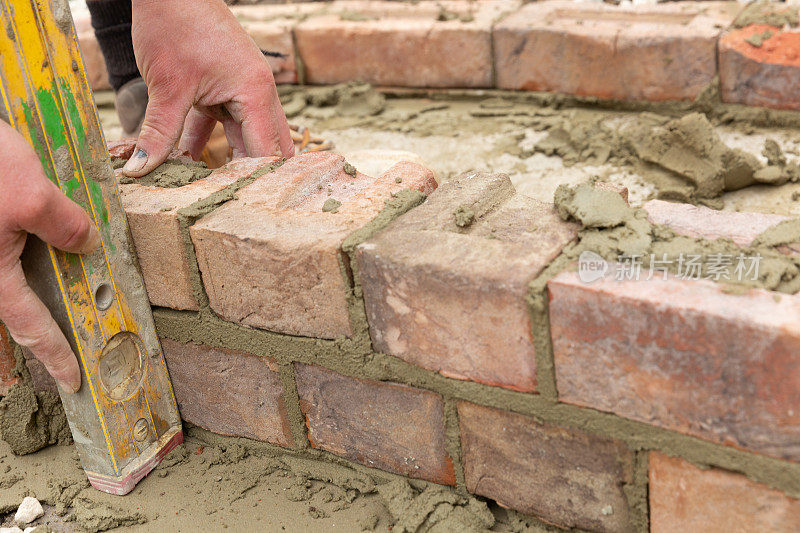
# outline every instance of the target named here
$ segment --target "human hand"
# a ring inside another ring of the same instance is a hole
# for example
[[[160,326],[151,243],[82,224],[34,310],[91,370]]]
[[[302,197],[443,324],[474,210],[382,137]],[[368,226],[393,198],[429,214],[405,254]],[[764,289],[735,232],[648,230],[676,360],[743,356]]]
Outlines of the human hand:
[[[45,306],[27,284],[20,261],[27,234],[31,233],[57,248],[74,253],[91,253],[101,245],[100,236],[94,224],[82,208],[62,194],[58,187],[48,180],[36,155],[25,139],[6,123],[0,120],[0,152],[4,153],[0,161],[0,318],[16,342],[30,349],[66,392],[77,392],[82,384],[78,362],[65,337]]]
[[[122,171],[129,177],[138,177],[149,172],[165,160],[180,137],[180,147],[198,158],[217,121],[221,121],[235,157],[280,155],[291,158],[294,148],[287,122],[279,101],[271,69],[260,50],[246,33],[222,0],[198,0],[189,4],[181,0],[133,0],[132,38],[138,67],[148,87],[149,102],[135,152]]]

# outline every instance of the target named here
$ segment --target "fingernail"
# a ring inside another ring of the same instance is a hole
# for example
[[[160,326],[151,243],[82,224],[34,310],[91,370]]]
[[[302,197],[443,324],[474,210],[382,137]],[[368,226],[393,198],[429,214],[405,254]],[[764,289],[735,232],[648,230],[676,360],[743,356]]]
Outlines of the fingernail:
[[[80,390],[81,384],[80,382],[74,383],[70,383],[65,381],[59,380],[58,385],[66,392],[72,394],[76,393]]]
[[[95,251],[100,247],[102,242],[99,232],[96,227],[92,224],[89,230],[89,234],[86,239],[85,243],[80,252],[82,254],[87,254],[91,253]]]
[[[126,163],[123,168],[123,172],[139,172],[146,165],[148,158],[147,153],[142,149],[138,149],[135,153]]]

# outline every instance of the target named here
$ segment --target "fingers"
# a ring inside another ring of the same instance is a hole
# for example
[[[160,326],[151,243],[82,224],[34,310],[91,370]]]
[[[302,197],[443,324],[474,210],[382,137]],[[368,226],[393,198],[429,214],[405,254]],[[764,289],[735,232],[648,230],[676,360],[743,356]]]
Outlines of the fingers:
[[[101,243],[100,235],[94,223],[82,208],[64,195],[56,186],[47,180],[43,180],[26,199],[18,204],[15,217],[20,229],[36,235],[46,242],[58,248],[72,253],[85,254],[91,253],[98,249]]]
[[[48,371],[66,392],[77,392],[81,385],[81,375],[77,360],[63,334],[44,305],[26,283],[21,265],[18,261],[0,273],[0,317],[16,342],[30,349],[34,356],[42,362]]]
[[[269,85],[258,97],[243,101],[241,105],[227,107],[234,119],[241,124],[242,135],[248,156],[257,157],[280,155],[288,158],[294,156],[294,146],[285,115],[279,103],[277,92],[274,85]]]
[[[184,122],[192,105],[191,101],[173,91],[151,87],[151,94],[134,154],[123,167],[123,173],[130,177],[139,177],[148,173],[166,160],[180,137]]]
[[[187,116],[179,145],[179,149],[183,151],[188,151],[195,160],[199,159],[205,146],[208,142],[211,135],[216,124],[217,120],[199,111],[195,108],[192,108]]]
[[[228,143],[232,150],[232,158],[234,159],[248,156],[247,150],[242,133],[242,126],[233,119],[230,118],[223,121],[223,126]]]

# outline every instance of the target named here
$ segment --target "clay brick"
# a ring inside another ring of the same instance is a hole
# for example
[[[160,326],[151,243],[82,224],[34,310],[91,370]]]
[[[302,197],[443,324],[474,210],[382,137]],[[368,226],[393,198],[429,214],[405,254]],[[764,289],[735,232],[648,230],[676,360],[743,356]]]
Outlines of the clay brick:
[[[87,77],[90,87],[95,91],[108,90],[112,89],[108,79],[108,74],[104,57],[101,50],[93,29],[89,25],[88,29],[77,30],[77,35]]]
[[[409,188],[429,193],[437,186],[431,171],[410,163],[402,183],[396,183],[392,169],[377,179],[358,173],[354,176],[345,172],[343,157],[331,153],[306,153],[290,159],[280,168],[238,191],[237,198],[205,217],[190,229],[205,287],[213,310],[226,320],[278,332],[323,338],[352,335],[347,305],[351,285],[345,270],[346,258],[341,251],[341,243],[351,232],[369,222],[384,206],[393,193]],[[335,212],[322,210],[330,198],[342,203]]]
[[[745,532],[787,532],[800,530],[800,502],[762,484],[754,482],[741,475],[718,469],[703,470],[681,459],[654,452],[650,454],[650,524],[652,533],[663,533],[677,531],[700,531],[712,533]]]
[[[677,234],[714,240],[721,238],[728,238],[732,240],[738,245],[744,247],[749,246],[764,231],[788,218],[782,215],[725,211],[720,211],[701,206],[657,200],[652,200],[642,206],[648,213],[648,219],[651,223],[668,226]]]
[[[584,285],[574,272],[564,272],[549,282],[550,302],[549,310],[558,393],[561,401],[601,410],[712,441],[785,459],[800,460],[800,397],[796,392],[800,386],[800,302],[798,298],[755,289],[740,295],[725,292],[723,285],[705,280],[654,279],[647,281],[617,281],[610,277]]]
[[[0,322],[0,397],[4,396],[14,384],[18,382],[18,378],[13,375],[13,371],[16,366],[16,360],[14,356],[13,349],[10,343],[10,337],[4,325]]]
[[[277,158],[245,158],[236,160],[216,170],[208,177],[178,188],[164,188],[135,184],[119,184],[120,196],[126,213],[150,300],[153,305],[184,310],[198,310],[198,303],[191,286],[189,259],[186,254],[178,216],[179,210],[211,195]],[[122,148],[115,147],[115,152],[122,152]]]
[[[716,40],[721,31],[729,25],[740,8],[735,2],[672,2],[662,5],[615,6],[604,4],[556,1],[529,3],[496,25],[494,32],[494,44],[497,84],[500,88],[558,92],[611,99],[659,101],[694,99],[716,76]]]
[[[632,531],[631,511],[625,496],[625,485],[633,482],[634,453],[621,442],[588,434],[580,431],[537,423],[530,417],[464,402],[458,406],[466,484],[469,491],[495,500],[502,505],[539,517],[549,523],[566,528],[575,527],[592,531]]]
[[[800,102],[797,98],[797,88],[800,84],[800,34],[796,29],[785,31],[766,25],[752,25],[744,28],[731,30],[722,36],[719,43],[720,96],[724,102],[785,109],[800,110]],[[755,34],[762,34],[768,30],[773,35],[757,47],[745,41]]]
[[[291,5],[252,5],[232,6],[231,10],[254,41],[262,50],[284,54],[282,58],[267,56],[267,60],[271,67],[276,83],[296,83],[298,79],[297,69],[292,32],[297,23],[304,18],[320,10],[323,6],[319,4],[304,3]]]
[[[297,388],[302,412],[306,418],[311,445],[364,465],[442,484],[455,485],[454,466],[446,450],[443,405],[443,399],[435,393],[399,384],[350,378],[320,367],[295,363]]]
[[[162,345],[174,391],[182,418],[191,423],[220,434],[251,438],[283,446],[290,446],[293,442],[283,395],[284,391],[279,375],[277,366],[272,359],[252,355],[241,351],[217,348],[162,339]]]
[[[488,0],[477,2],[449,0],[411,5],[399,2],[355,1],[343,0],[332,3],[329,14],[311,17],[298,25],[295,30],[298,50],[305,66],[307,81],[318,85],[359,80],[379,85],[422,87],[488,87],[492,85],[491,25],[504,12],[516,7],[520,2]],[[436,20],[453,16],[453,20]]]
[[[376,350],[453,378],[471,380],[528,392],[536,390],[536,367],[531,319],[526,301],[528,285],[576,235],[576,227],[560,220],[553,207],[516,193],[507,175],[466,174],[443,184],[424,204],[401,217],[376,236],[357,248],[357,257],[372,340]],[[463,227],[457,226],[455,212],[461,208],[475,219]]]

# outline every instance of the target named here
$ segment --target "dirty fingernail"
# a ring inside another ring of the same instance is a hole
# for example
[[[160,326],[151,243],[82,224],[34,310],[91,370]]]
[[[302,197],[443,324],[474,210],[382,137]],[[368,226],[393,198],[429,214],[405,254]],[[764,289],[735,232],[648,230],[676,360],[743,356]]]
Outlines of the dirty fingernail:
[[[147,164],[148,157],[147,153],[142,149],[138,149],[134,155],[127,161],[123,168],[123,172],[137,172],[141,170]]]
[[[80,389],[81,385],[80,381],[73,383],[67,382],[59,379],[58,384],[65,392],[70,393],[77,393]]]
[[[84,245],[80,251],[81,254],[88,254],[93,252],[99,248],[101,244],[101,237],[96,227],[92,224],[90,227],[89,234],[86,240]]]

